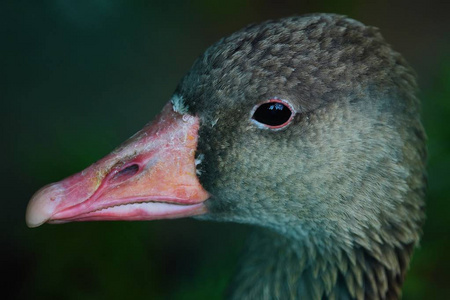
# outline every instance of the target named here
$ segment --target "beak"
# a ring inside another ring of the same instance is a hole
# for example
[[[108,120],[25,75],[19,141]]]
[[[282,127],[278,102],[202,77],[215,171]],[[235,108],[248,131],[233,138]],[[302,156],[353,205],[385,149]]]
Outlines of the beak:
[[[115,220],[147,220],[184,217],[203,214],[207,212],[204,202],[210,196],[200,184],[196,175],[195,154],[197,145],[199,122],[198,117],[186,114],[182,115],[174,111],[170,102],[153,123],[147,125],[117,149],[110,154],[81,172],[73,175],[59,182],[45,186],[34,195],[27,206],[26,220],[28,227],[36,227],[46,222],[57,223],[76,221]]]

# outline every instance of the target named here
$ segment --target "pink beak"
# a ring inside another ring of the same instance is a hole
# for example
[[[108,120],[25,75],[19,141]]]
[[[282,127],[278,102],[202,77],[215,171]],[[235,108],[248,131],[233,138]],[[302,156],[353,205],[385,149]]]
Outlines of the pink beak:
[[[36,227],[46,222],[57,223],[76,221],[111,220],[147,220],[184,217],[206,213],[204,202],[209,196],[197,179],[195,161],[199,123],[199,118],[186,114],[182,115],[175,112],[169,102],[153,123],[149,124],[110,154],[81,172],[73,175],[59,182],[48,185],[37,191],[28,204],[26,215],[26,222],[29,227]]]

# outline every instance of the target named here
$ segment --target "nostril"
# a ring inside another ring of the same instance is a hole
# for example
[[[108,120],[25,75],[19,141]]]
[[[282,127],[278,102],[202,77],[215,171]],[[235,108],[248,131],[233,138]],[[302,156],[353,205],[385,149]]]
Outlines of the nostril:
[[[111,179],[111,181],[118,182],[124,181],[133,176],[139,171],[139,165],[137,164],[133,164],[128,166],[127,166],[115,174]]]

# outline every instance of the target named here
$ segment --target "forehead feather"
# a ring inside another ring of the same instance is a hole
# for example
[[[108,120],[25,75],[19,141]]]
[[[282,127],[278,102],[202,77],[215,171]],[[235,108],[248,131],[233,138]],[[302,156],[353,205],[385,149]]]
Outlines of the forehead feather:
[[[252,106],[259,102],[275,97],[292,101],[294,106],[307,110],[312,110],[328,102],[341,98],[366,93],[368,88],[378,90],[408,84],[410,89],[415,90],[415,76],[400,55],[392,50],[379,33],[377,29],[343,16],[318,14],[299,17],[293,17],[249,26],[219,41],[206,50],[197,60],[191,70],[184,78],[177,89],[177,93],[185,98],[187,105],[199,111],[215,105],[224,106],[234,106],[237,101],[245,105]]]

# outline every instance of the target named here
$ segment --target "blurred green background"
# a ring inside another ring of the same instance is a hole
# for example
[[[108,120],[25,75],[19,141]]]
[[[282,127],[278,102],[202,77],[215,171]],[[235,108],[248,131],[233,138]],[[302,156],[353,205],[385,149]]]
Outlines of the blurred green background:
[[[208,45],[250,23],[297,14],[316,12],[331,12],[344,14],[379,28],[395,49],[402,53],[418,72],[423,104],[423,118],[429,139],[429,186],[427,202],[427,221],[421,247],[416,251],[404,290],[404,299],[450,299],[450,215],[450,33],[449,8],[437,1],[367,1],[359,0],[291,1],[210,1],[112,1],[102,0],[4,1],[0,4],[1,59],[0,85],[3,170],[1,174],[1,263],[3,299],[159,299],[219,299],[232,273],[248,230],[247,226],[184,220],[141,222],[78,223],[27,229],[24,219],[26,205],[32,194],[43,185],[59,180],[82,169],[103,156],[153,118],[170,97],[179,80]]]

